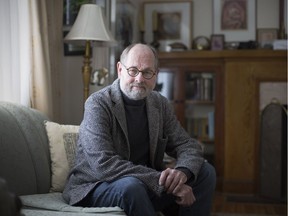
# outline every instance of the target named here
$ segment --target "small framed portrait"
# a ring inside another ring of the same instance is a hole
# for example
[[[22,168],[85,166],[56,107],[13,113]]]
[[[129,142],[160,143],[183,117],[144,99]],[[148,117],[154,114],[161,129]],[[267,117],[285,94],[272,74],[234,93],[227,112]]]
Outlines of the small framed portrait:
[[[144,2],[144,17],[143,24],[144,22],[145,40],[147,43],[151,43],[153,40],[156,31],[157,33],[157,38],[160,44],[159,50],[165,50],[168,45],[176,42],[181,43],[185,45],[189,50],[191,47],[191,42],[193,25],[192,14],[192,1],[182,0],[181,1],[177,0],[178,1],[171,1],[167,2],[159,1],[154,1]]]
[[[211,36],[211,50],[222,50],[224,49],[225,39],[224,34],[214,34],[212,35]]]
[[[261,48],[268,49],[272,49],[273,47],[273,43],[277,38],[278,33],[278,29],[274,28],[260,28],[262,29],[257,29],[257,37],[258,47]]]
[[[85,53],[85,45],[69,43],[64,43],[64,56],[83,56]],[[65,37],[69,32],[68,30],[64,30],[63,32],[63,36],[65,39]]]
[[[213,0],[213,34],[224,34],[226,42],[231,42],[238,41],[238,42],[251,40],[255,40],[256,36],[256,0]]]

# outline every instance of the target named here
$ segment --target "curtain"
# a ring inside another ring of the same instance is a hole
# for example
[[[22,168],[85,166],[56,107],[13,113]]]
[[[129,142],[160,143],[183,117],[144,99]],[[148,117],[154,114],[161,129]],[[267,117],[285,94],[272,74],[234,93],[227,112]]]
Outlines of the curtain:
[[[49,47],[49,51],[51,70],[51,75],[53,106],[53,119],[58,122],[63,122],[63,117],[61,114],[61,108],[63,100],[62,96],[63,94],[61,91],[63,80],[66,77],[63,77],[64,46],[63,45],[63,0],[46,0],[48,15],[47,13],[48,22],[48,26],[49,42],[48,40]]]
[[[42,111],[46,114],[51,118],[53,115],[52,89],[51,78],[51,68],[50,61],[48,40],[49,40],[48,30],[47,13],[45,0],[29,0],[29,6],[31,17],[30,16],[32,46],[31,47],[31,62],[32,66],[31,75],[32,80],[31,85],[31,103],[32,107]]]
[[[0,101],[7,101],[16,103],[20,103],[29,107],[30,101],[29,87],[31,64],[29,63],[30,53],[29,17],[28,6],[28,0],[12,0],[8,1],[4,0],[0,0],[0,50]]]
[[[62,55],[63,51],[62,40],[62,19],[63,1],[55,0],[0,0],[0,48],[0,101],[8,101],[22,104],[39,110],[48,116],[51,120],[60,120],[61,117],[60,112],[60,72],[62,69]]]

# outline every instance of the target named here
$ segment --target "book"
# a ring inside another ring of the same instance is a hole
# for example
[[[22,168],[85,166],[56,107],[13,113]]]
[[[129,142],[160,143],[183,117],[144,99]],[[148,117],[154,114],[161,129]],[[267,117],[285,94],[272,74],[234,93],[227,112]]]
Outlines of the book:
[[[214,79],[212,74],[210,73],[189,73],[186,78],[187,82],[186,83],[186,98],[192,100],[214,101]]]
[[[215,116],[214,111],[212,111],[208,113],[208,135],[209,139],[213,140],[214,138],[214,125],[215,127],[214,123],[215,125],[214,116]]]

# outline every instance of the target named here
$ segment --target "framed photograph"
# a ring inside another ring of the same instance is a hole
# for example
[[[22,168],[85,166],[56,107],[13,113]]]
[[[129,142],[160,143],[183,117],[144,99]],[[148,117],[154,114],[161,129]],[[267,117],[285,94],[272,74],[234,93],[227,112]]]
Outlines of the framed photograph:
[[[225,38],[224,34],[218,34],[220,35],[213,34],[215,35],[211,35],[211,50],[222,50],[224,49],[225,39]]]
[[[63,3],[63,39],[68,34],[76,19],[82,3],[86,3],[86,1],[68,0],[64,0]],[[85,46],[72,44],[73,43],[68,43],[64,42],[64,56],[75,56],[84,55],[85,51]]]
[[[255,0],[213,0],[213,34],[224,34],[226,42],[228,42],[239,41],[237,42],[243,41],[256,40],[256,5]]]
[[[85,52],[85,47],[84,45],[80,45],[71,43],[64,43],[64,56],[84,56]],[[64,30],[63,33],[63,37],[64,39],[66,35],[67,35],[69,31],[68,30]],[[92,55],[92,52],[91,53]]]
[[[191,14],[192,8],[192,1],[177,1],[173,2],[168,2],[144,2],[144,21],[145,39],[146,43],[150,44],[153,40],[153,32],[157,31],[157,38],[160,45],[159,50],[165,50],[169,44],[175,43],[175,42],[184,44],[189,50],[191,47],[192,23],[192,18]]]
[[[115,30],[115,38],[118,43],[117,48],[116,46],[118,59],[119,60],[120,55],[124,48],[133,43],[137,41],[137,33],[138,29],[136,27],[138,23],[137,22],[137,9],[131,2],[127,1],[117,1],[116,6],[116,18],[115,23],[116,21]]]
[[[257,29],[257,38],[258,46],[259,48],[263,48],[272,49],[273,47],[273,41],[277,39],[278,31],[278,29],[274,28],[263,28],[261,29]]]
[[[76,19],[81,6],[83,4],[91,3],[99,5],[103,9],[103,13],[106,17],[108,16],[109,18],[110,14],[110,1],[106,0],[64,0],[63,3],[63,39],[67,35],[74,23]],[[64,56],[83,56],[85,53],[85,45],[78,44],[72,43],[64,43]],[[91,47],[91,57],[93,53]]]

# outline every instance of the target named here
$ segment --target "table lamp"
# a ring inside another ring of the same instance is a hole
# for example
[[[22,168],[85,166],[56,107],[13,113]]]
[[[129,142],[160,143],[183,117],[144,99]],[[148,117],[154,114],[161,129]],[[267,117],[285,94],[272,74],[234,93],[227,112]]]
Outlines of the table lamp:
[[[82,68],[82,72],[84,88],[84,103],[89,95],[89,89],[90,79],[92,68],[90,65],[91,61],[90,62],[91,54],[91,46],[108,46],[115,45],[116,43],[111,33],[105,24],[105,19],[102,13],[101,7],[95,4],[83,4],[80,9],[74,24],[69,32],[64,39],[65,43],[85,44],[84,64]]]

